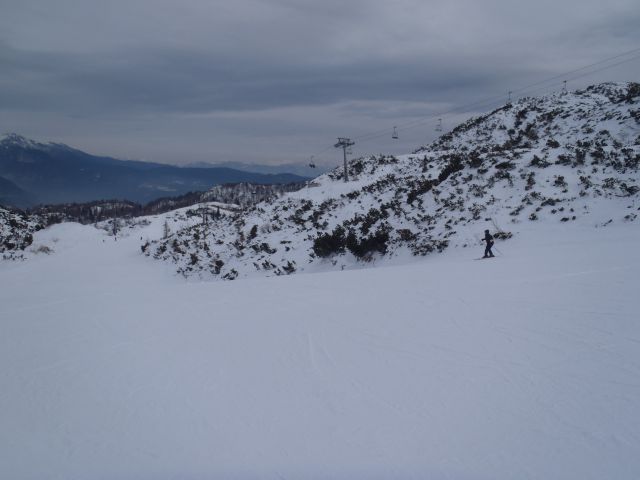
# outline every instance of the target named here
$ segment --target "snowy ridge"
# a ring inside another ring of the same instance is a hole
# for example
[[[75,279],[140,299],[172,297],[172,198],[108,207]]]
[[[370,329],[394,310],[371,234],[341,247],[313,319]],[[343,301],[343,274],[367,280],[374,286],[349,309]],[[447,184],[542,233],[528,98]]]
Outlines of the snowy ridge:
[[[0,136],[0,147],[4,148],[17,147],[32,150],[41,150],[46,151],[55,148],[72,150],[70,147],[64,144],[51,142],[45,143],[38,142],[15,133],[8,133]]]
[[[498,239],[506,239],[517,233],[521,222],[576,223],[597,226],[637,220],[640,154],[640,84],[599,84],[582,91],[536,98],[526,98],[481,117],[469,120],[431,144],[403,157],[375,156],[349,161],[350,182],[344,183],[341,168],[319,177],[309,187],[260,204],[232,219],[222,218],[212,226],[195,225],[173,233],[169,238],[152,242],[145,254],[174,263],[181,274],[228,279],[258,275],[279,275],[302,271],[353,268],[374,261],[398,259],[440,251],[448,247],[477,245],[479,234],[486,228],[499,232]]]
[[[241,182],[240,183],[230,184],[215,185],[201,195],[200,201],[208,202],[215,201],[237,205],[243,208],[249,207],[266,200],[272,201],[287,192],[296,191],[303,187],[304,183],[297,182],[284,184],[260,184]]]
[[[286,192],[294,191],[305,185],[300,183],[280,184],[266,184],[237,183],[217,185],[204,192],[192,192],[175,197],[165,197],[154,200],[143,205],[135,202],[124,200],[102,200],[80,203],[68,203],[38,206],[27,210],[27,214],[48,218],[48,223],[71,222],[77,222],[86,224],[99,222],[115,218],[124,219],[161,214],[167,212],[193,206],[204,203],[215,209],[219,206],[236,211],[246,208],[266,199],[274,199]]]
[[[279,275],[302,271],[353,268],[369,262],[426,254],[450,247],[478,244],[478,234],[486,228],[502,231],[501,239],[517,233],[520,222],[583,223],[595,226],[638,218],[638,169],[640,165],[639,104],[640,88],[639,84],[598,84],[583,91],[521,100],[482,117],[469,120],[428,146],[402,157],[380,156],[356,159],[349,162],[350,183],[343,182],[341,168],[320,176],[307,188],[261,204],[233,219],[222,219],[213,227],[193,226],[174,233],[170,238],[153,242],[146,255],[176,263],[178,273],[228,279],[257,275]]]

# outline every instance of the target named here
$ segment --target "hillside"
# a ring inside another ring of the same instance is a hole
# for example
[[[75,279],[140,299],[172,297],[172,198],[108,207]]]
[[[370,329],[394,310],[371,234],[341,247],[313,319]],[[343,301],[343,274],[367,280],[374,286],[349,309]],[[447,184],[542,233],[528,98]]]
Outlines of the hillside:
[[[518,234],[526,223],[574,224],[598,227],[624,222],[635,222],[639,212],[640,122],[640,84],[597,84],[582,91],[523,99],[465,123],[429,145],[403,157],[375,156],[349,161],[349,183],[343,182],[341,168],[317,178],[309,187],[269,202],[264,202],[234,218],[222,218],[214,226],[190,226],[150,245],[145,254],[175,264],[177,271],[186,276],[232,279],[257,275],[279,275],[302,271],[353,268],[372,262],[404,261],[412,256],[440,252],[452,246],[464,247],[478,244],[479,234],[488,227],[502,240]]]
[[[214,204],[235,204],[235,210],[246,208],[266,199],[274,199],[286,192],[294,191],[303,187],[305,183],[270,184],[264,185],[260,184],[239,183],[216,185],[207,191],[199,192],[190,192],[181,196],[159,198],[143,205],[134,202],[118,200],[103,200],[81,203],[68,203],[49,205],[42,205],[25,210],[27,214],[35,218],[44,218],[48,224],[72,221],[85,224],[100,222],[114,218],[123,219],[129,219],[142,216],[155,215],[200,204],[204,206]]]
[[[0,136],[0,176],[10,181],[28,194],[28,199],[23,198],[19,207],[30,206],[34,201],[43,204],[86,202],[108,198],[115,198],[137,202],[148,202],[161,197],[175,196],[198,190],[202,191],[219,184],[246,182],[261,184],[278,184],[305,181],[304,177],[288,174],[267,175],[224,168],[183,168],[155,163],[115,159],[91,155],[63,144],[37,142],[15,134]],[[0,198],[4,194],[0,183]]]

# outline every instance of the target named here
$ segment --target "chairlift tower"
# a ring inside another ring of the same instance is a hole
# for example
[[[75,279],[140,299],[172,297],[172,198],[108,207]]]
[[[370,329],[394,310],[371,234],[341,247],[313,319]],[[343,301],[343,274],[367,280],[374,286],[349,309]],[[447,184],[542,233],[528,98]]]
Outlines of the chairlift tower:
[[[355,144],[351,139],[342,137],[338,137],[338,142],[333,146],[336,148],[343,148],[344,170],[344,181],[348,183],[348,178],[347,155],[347,148]]]
[[[200,209],[199,209],[202,216],[202,226],[205,227],[208,225],[208,208],[203,204],[201,204]]]

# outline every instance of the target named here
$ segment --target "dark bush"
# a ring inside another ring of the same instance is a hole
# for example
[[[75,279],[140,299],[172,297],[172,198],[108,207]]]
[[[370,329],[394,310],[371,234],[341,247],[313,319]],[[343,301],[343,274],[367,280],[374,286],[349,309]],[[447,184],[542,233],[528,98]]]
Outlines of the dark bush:
[[[505,170],[511,170],[516,168],[516,166],[513,162],[507,161],[496,164],[495,167],[496,169]]]
[[[532,160],[529,165],[529,166],[533,166],[541,168],[545,168],[551,165],[551,163],[550,163],[545,160],[540,158],[536,155],[534,155]]]
[[[567,186],[568,185],[564,177],[565,176],[556,176],[553,185],[557,187],[561,187],[563,188]]]
[[[401,240],[406,242],[415,240],[417,236],[415,233],[414,233],[409,229],[398,229],[397,232],[400,239]]]
[[[390,227],[387,225],[381,225],[375,232],[368,236],[361,239],[358,239],[354,231],[350,230],[346,238],[346,248],[357,257],[361,259],[369,257],[372,253],[386,253],[388,244]]]
[[[496,240],[505,240],[509,239],[513,237],[513,235],[511,232],[501,231],[500,232],[496,232],[493,236]]]
[[[217,259],[212,262],[212,269],[214,274],[220,274],[221,270],[221,269],[224,265],[224,262],[221,260]]]
[[[315,240],[312,248],[315,254],[320,257],[327,257],[334,254],[345,252],[345,229],[339,225],[330,233],[320,234]]]
[[[372,207],[367,214],[363,219],[361,227],[361,231],[363,234],[367,234],[373,225],[380,220],[388,217],[388,213],[384,210],[379,210]]]
[[[444,181],[452,174],[459,171],[463,170],[464,166],[462,161],[459,157],[454,157],[443,169],[440,173],[438,177],[438,183],[442,183]]]
[[[407,195],[407,203],[412,204],[420,196],[430,191],[434,184],[429,180],[425,179],[423,180],[419,180],[412,185],[412,188]]]
[[[287,263],[288,264],[282,267],[282,268],[285,273],[290,274],[294,273],[296,270],[295,266],[295,262],[288,261]]]

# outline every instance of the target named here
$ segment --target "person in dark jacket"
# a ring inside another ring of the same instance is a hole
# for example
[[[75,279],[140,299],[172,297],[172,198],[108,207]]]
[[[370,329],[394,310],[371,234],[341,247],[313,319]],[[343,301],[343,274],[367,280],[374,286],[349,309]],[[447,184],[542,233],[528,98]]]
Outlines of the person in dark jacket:
[[[494,244],[493,236],[489,233],[489,230],[485,230],[484,242],[486,242],[486,246],[483,258],[489,258],[494,257],[494,255],[491,250],[491,249]]]

